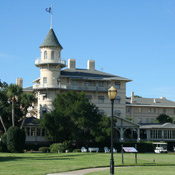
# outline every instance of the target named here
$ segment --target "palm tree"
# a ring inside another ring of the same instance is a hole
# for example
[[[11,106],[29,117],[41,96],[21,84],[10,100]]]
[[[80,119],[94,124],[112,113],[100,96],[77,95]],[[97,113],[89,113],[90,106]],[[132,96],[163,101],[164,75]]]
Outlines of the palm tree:
[[[15,105],[15,101],[18,100],[19,95],[21,95],[23,91],[22,92],[22,88],[17,85],[13,84],[10,84],[10,86],[8,86],[7,90],[7,94],[9,98],[12,103],[12,126],[15,126],[15,116],[14,118],[15,114],[14,105]]]
[[[23,120],[21,125],[21,129],[22,129],[26,118],[26,115],[28,111],[27,112],[28,107],[32,106],[32,104],[35,100],[35,96],[33,94],[29,93],[24,93],[24,92],[20,95],[19,100],[21,105],[21,109],[23,112],[24,119]]]

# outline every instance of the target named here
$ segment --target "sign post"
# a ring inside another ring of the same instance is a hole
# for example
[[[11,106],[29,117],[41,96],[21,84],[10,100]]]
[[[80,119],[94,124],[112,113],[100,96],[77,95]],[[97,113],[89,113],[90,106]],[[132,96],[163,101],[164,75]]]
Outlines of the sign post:
[[[137,156],[138,150],[137,152],[136,148],[132,147],[123,147],[122,145],[123,150],[122,148],[122,164],[124,162],[123,151],[124,149],[124,152],[129,153],[135,153],[135,162],[137,165]]]

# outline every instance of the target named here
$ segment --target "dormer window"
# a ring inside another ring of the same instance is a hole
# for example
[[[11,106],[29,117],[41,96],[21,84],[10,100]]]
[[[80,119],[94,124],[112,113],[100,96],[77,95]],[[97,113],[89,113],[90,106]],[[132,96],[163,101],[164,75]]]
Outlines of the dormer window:
[[[54,57],[54,51],[51,51],[51,58],[53,61]]]
[[[47,51],[44,51],[44,59],[47,59]]]

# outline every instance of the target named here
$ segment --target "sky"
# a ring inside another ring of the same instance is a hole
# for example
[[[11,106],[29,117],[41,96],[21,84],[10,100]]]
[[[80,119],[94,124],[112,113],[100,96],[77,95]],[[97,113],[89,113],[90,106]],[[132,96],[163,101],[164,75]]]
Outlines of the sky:
[[[96,69],[133,80],[127,83],[126,90],[126,95],[130,96],[132,90],[137,95],[148,98],[156,98],[165,97],[170,100],[175,101],[175,81],[174,77],[175,73],[175,0],[36,0],[1,0],[0,21],[0,77],[1,81],[5,81],[9,84],[16,83],[16,78],[23,77],[23,86],[26,87],[32,86],[32,81],[36,79],[40,76],[39,68],[35,67],[35,60],[40,57],[40,51],[39,47],[44,40],[50,28],[50,14],[44,10],[53,4],[53,28],[59,41],[63,47],[62,54],[62,60],[68,61],[69,57],[76,59],[76,68],[87,68],[87,60],[95,60],[95,64]]]

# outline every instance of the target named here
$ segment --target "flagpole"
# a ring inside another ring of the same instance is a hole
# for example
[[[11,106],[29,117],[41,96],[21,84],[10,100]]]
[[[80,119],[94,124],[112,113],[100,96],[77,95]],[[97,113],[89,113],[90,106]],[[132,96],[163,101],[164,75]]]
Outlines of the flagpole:
[[[52,17],[53,5],[51,3],[51,27],[49,28],[52,28]]]

